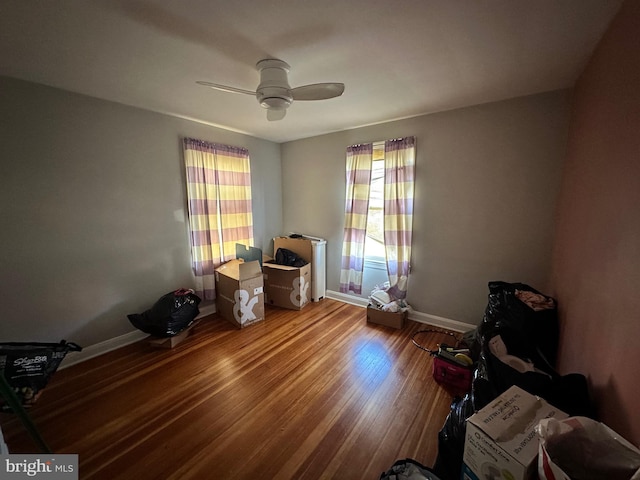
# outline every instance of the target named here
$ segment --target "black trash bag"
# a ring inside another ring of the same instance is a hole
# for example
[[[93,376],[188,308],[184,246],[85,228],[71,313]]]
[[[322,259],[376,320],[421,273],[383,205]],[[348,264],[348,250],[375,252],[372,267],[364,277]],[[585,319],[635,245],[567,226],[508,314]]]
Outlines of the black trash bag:
[[[489,291],[488,302],[482,322],[476,330],[476,339],[480,346],[480,357],[476,365],[485,370],[484,375],[490,385],[485,385],[485,396],[498,396],[512,386],[515,385],[532,394],[540,397],[571,416],[584,416],[593,418],[595,411],[589,395],[586,378],[579,374],[560,375],[555,368],[559,338],[559,324],[557,312],[557,302],[552,298],[523,283],[509,283],[496,281],[488,283]],[[496,357],[489,347],[490,341],[499,334],[509,355],[517,357],[533,365],[534,371],[520,371]],[[480,408],[485,405],[473,405]]]
[[[299,255],[292,251],[284,248],[278,248],[276,252],[276,256],[275,260],[276,264],[294,267],[298,267],[297,268],[305,266],[308,262],[301,258]]]
[[[199,310],[198,306],[201,300],[191,289],[180,289],[173,292],[168,293],[161,297],[152,307],[141,314],[132,314],[126,315],[133,325],[140,330],[151,335],[162,338],[172,337],[179,334],[191,325],[195,321],[195,317],[199,314]]]
[[[471,398],[473,410],[477,411],[483,408],[496,398],[498,394],[495,387],[490,381],[487,366],[482,356],[474,365],[475,367],[474,375],[472,383]]]
[[[83,348],[74,343],[63,340],[58,343],[34,343],[20,342],[0,343],[0,372],[5,378],[8,384],[13,390],[21,403],[25,407],[29,407],[34,404],[68,352],[79,352]],[[0,403],[3,411],[9,411],[9,407],[4,404],[4,400],[0,396]]]
[[[477,331],[480,337],[479,343],[484,346],[489,339],[500,333],[510,355],[531,360],[537,367],[546,366],[551,369],[555,368],[559,338],[559,326],[556,300],[523,283],[510,283],[499,281],[493,281],[488,284],[489,291],[488,302],[482,322]],[[522,299],[528,296],[535,297],[541,300],[536,303],[535,298],[526,303]]]
[[[536,371],[528,371],[522,372],[505,363],[495,356],[487,349],[482,355],[478,365],[486,369],[486,377],[488,384],[485,394],[496,397],[514,385],[534,395],[544,398],[547,402],[571,416],[582,416],[593,418],[596,412],[590,399],[586,377],[580,374],[561,375],[554,370],[544,366],[540,370],[536,365]],[[484,407],[481,404],[475,406]]]
[[[399,460],[394,463],[391,468],[381,474],[378,480],[442,480],[434,472],[431,468],[425,466],[417,461],[410,458]]]
[[[474,412],[472,394],[466,394],[463,398],[455,397],[451,403],[450,412],[446,418],[443,426],[438,435],[438,452],[433,470],[442,480],[459,480],[462,469],[466,428],[466,421]]]
[[[470,392],[463,397],[455,397],[451,404],[449,413],[442,428],[438,434],[438,452],[433,471],[444,480],[458,480],[462,469],[466,427],[466,420],[477,411],[483,408],[497,397],[496,390],[489,380],[487,368],[481,357],[474,365],[474,375]]]

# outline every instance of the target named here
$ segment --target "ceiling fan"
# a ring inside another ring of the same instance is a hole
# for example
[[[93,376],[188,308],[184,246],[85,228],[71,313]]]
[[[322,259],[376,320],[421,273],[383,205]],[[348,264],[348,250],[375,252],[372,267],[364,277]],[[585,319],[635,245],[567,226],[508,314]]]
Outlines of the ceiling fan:
[[[306,101],[311,100],[323,100],[341,96],[345,87],[343,83],[318,83],[291,88],[288,82],[288,73],[291,67],[282,60],[269,58],[258,61],[256,67],[260,74],[260,82],[255,92],[254,91],[202,81],[197,81],[198,84],[222,91],[252,95],[256,97],[261,106],[267,109],[267,119],[271,121],[280,120],[285,117],[287,109],[294,100]]]

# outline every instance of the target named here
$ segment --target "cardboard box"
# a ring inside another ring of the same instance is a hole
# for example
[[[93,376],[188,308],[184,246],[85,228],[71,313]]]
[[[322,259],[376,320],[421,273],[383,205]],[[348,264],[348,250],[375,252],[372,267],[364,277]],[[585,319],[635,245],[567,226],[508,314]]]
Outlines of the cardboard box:
[[[367,322],[386,326],[398,329],[403,329],[405,321],[407,317],[407,312],[400,312],[396,313],[383,311],[371,305],[367,306]]]
[[[535,428],[540,420],[547,418],[563,419],[568,417],[567,414],[552,406],[542,399],[527,392],[516,386],[512,387],[467,420],[462,475],[463,480],[495,479],[522,480],[537,478],[538,435]]]
[[[216,309],[221,316],[240,328],[245,327],[264,320],[264,287],[262,270],[259,261],[244,262],[240,259],[234,259],[215,269],[216,299]]]
[[[311,265],[309,264],[299,268],[280,265],[273,263],[263,263],[263,271],[265,287],[265,302],[270,305],[291,309],[299,310],[308,304],[310,300],[309,295],[310,291]]]
[[[148,342],[150,346],[160,348],[164,348],[171,349],[184,341],[191,333],[194,328],[200,320],[196,320],[187,328],[178,334],[174,336],[165,338],[160,338],[152,336],[148,337]]]
[[[277,264],[273,261],[263,263],[263,267],[265,291],[265,303],[284,308],[300,310],[310,302],[311,278],[312,240],[301,238],[277,237],[274,240],[274,257],[279,248],[285,248],[295,253],[308,263],[302,267],[294,267]]]

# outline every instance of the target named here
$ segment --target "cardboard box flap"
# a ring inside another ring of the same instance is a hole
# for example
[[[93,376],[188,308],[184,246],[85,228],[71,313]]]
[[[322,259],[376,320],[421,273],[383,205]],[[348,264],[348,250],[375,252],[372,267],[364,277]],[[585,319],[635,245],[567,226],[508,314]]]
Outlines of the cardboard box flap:
[[[271,262],[263,264],[264,270],[274,269],[275,270],[283,270],[287,271],[294,270],[299,270],[299,267],[294,267],[285,265],[281,265]]]
[[[259,261],[244,262],[242,259],[233,259],[217,268],[215,271],[235,280],[242,281],[262,275],[262,270]]]
[[[262,250],[258,248],[249,246],[242,244],[236,243],[235,250],[237,259],[242,259],[246,262],[257,261],[262,265],[263,257]]]
[[[295,253],[308,262],[312,262],[312,250],[313,248],[311,240],[302,238],[276,237],[274,239],[274,258],[279,247],[280,248],[285,248]]]

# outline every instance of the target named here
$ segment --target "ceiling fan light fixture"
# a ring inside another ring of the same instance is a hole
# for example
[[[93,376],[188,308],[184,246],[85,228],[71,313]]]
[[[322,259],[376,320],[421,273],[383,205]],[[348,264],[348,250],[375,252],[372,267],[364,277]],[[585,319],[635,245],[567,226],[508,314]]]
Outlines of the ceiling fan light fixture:
[[[280,120],[284,117],[289,106],[296,100],[324,100],[340,96],[344,91],[344,83],[319,83],[300,86],[292,89],[288,82],[289,64],[279,59],[268,58],[259,61],[256,66],[260,74],[260,82],[255,92],[239,88],[199,80],[198,84],[226,92],[239,93],[254,95],[261,106],[267,110],[267,117],[269,121]]]
[[[263,108],[281,110],[286,109],[290,106],[291,102],[289,99],[280,97],[264,97],[260,102],[260,104]]]
[[[289,107],[293,101],[290,91],[287,87],[267,86],[263,86],[261,85],[256,93],[256,97],[262,107],[269,109],[285,109]]]

